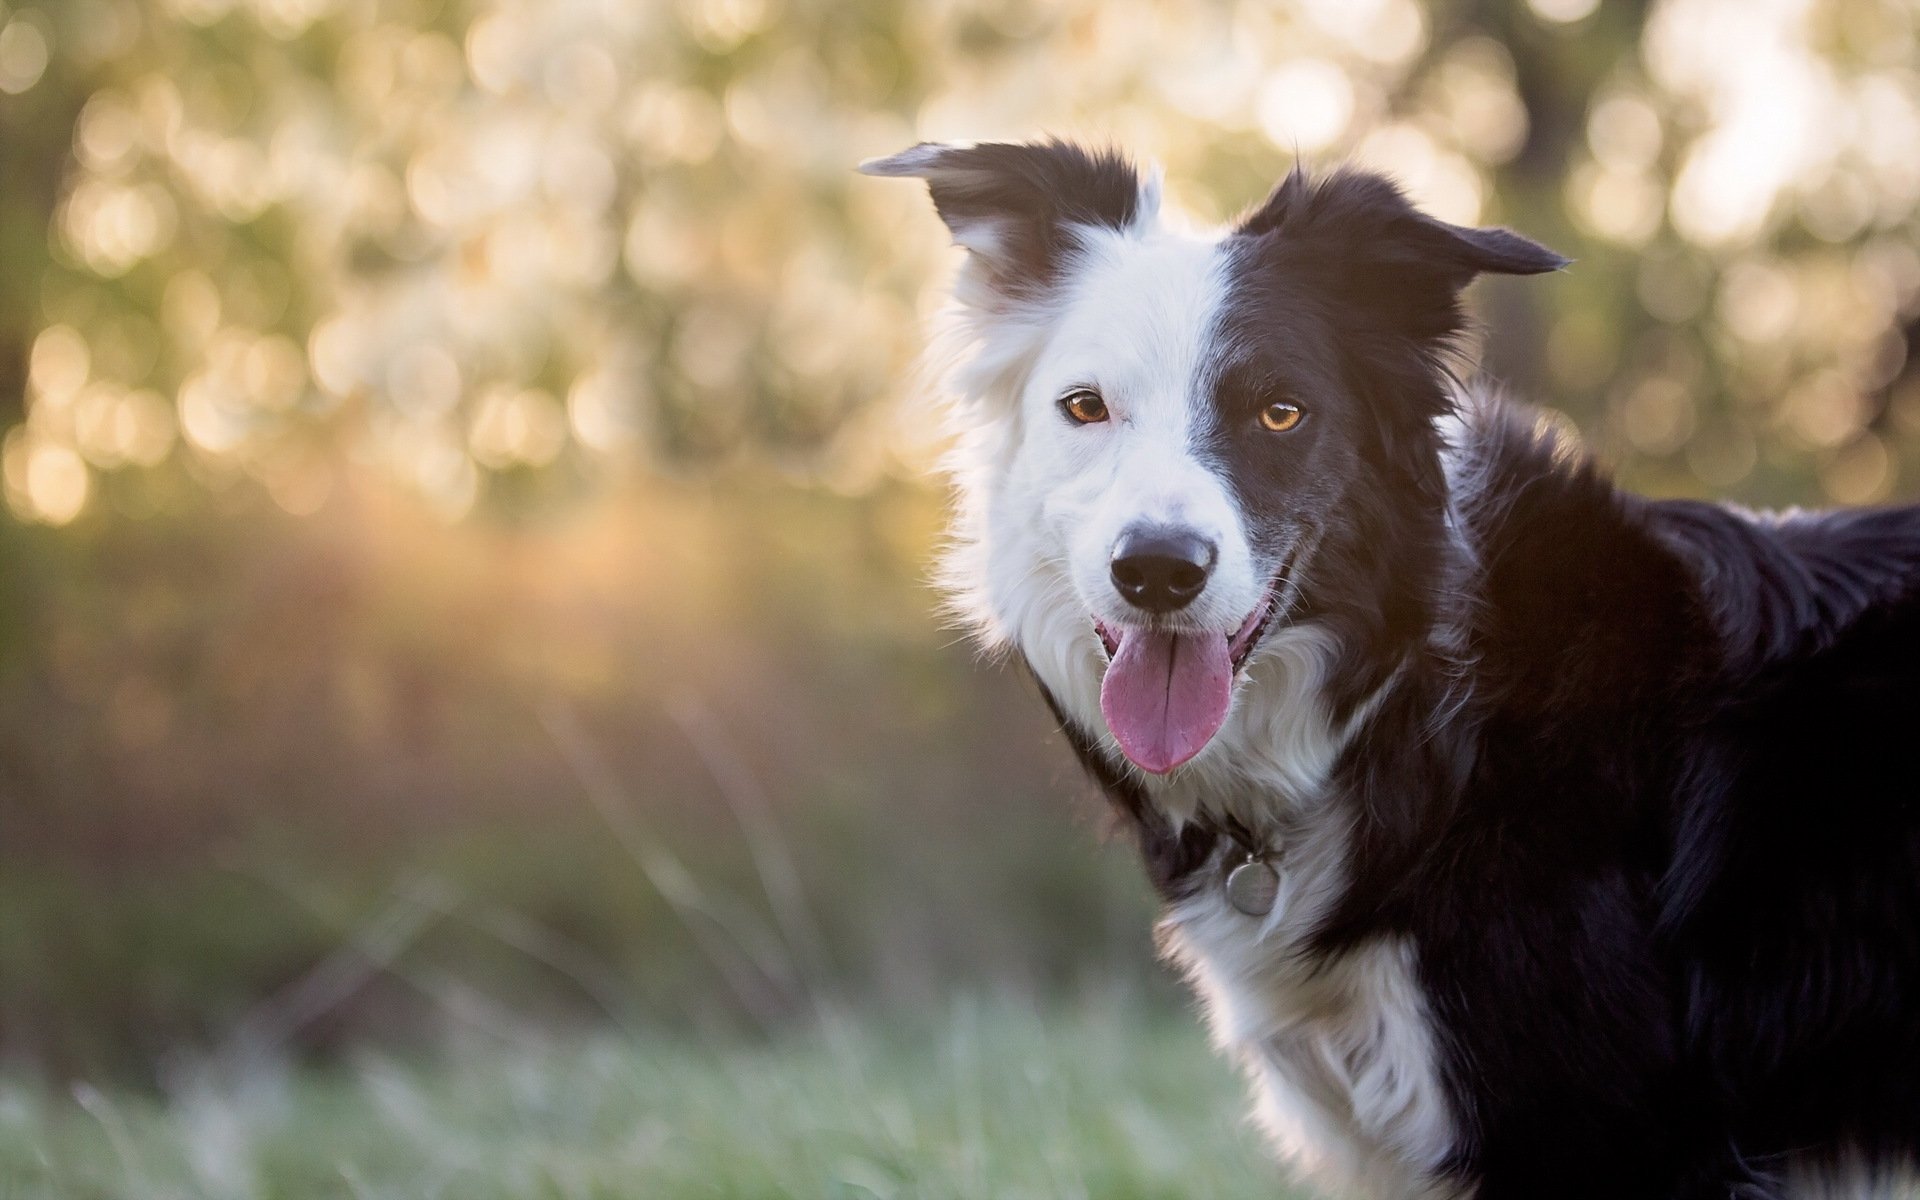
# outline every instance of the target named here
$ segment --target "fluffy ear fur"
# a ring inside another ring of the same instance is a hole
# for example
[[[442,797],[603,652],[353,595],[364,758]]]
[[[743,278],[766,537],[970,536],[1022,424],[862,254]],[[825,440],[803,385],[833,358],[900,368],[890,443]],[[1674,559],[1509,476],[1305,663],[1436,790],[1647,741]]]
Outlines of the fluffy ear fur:
[[[1261,251],[1318,268],[1323,281],[1358,312],[1423,342],[1441,342],[1455,335],[1463,325],[1458,293],[1480,273],[1534,274],[1563,268],[1570,260],[1509,230],[1465,228],[1419,213],[1390,179],[1366,171],[1339,171],[1316,184],[1296,166],[1261,205],[1242,220],[1237,232],[1253,239]]]
[[[922,143],[896,154],[862,163],[859,170],[870,175],[912,177],[926,180],[937,211],[957,241],[985,265],[996,288],[1014,295],[1041,290],[1053,282],[1073,244],[1075,227],[1100,225],[1121,231],[1153,218],[1158,188],[1143,187],[1140,173],[1122,156],[1112,150],[1092,151],[1058,140],[1024,144],[991,143],[971,145]]]

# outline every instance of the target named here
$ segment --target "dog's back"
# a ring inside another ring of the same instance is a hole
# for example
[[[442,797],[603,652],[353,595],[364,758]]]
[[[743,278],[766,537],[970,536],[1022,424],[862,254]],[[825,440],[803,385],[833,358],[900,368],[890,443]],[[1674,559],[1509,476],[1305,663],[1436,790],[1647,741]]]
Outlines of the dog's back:
[[[1920,508],[1761,516],[1694,501],[1649,501],[1618,492],[1586,463],[1500,409],[1488,409],[1461,449],[1464,534],[1480,556],[1483,586],[1475,642],[1482,717],[1475,778],[1445,834],[1449,872],[1471,887],[1427,877],[1418,895],[1456,894],[1476,912],[1421,922],[1428,975],[1477,1074],[1486,1196],[1504,1195],[1502,1178],[1537,1180],[1573,1161],[1597,1164],[1578,1194],[1623,1195],[1693,1177],[1707,1197],[1744,1178],[1759,1193],[1832,1169],[1911,1161],[1920,1124],[1920,685]],[[1569,1027],[1579,1030],[1579,1045],[1549,1045]],[[1505,917],[1490,930],[1483,914],[1501,906]]]
[[[1920,1133],[1920,733],[1920,510],[1905,508],[1798,516],[1758,523],[1702,506],[1660,506],[1679,547],[1696,549],[1705,597],[1722,638],[1724,696],[1691,747],[1700,782],[1676,814],[1674,863],[1664,884],[1662,931],[1681,963],[1689,1063],[1737,1144],[1765,1154],[1822,1144],[1833,1157],[1864,1148],[1869,1159],[1910,1156]]]

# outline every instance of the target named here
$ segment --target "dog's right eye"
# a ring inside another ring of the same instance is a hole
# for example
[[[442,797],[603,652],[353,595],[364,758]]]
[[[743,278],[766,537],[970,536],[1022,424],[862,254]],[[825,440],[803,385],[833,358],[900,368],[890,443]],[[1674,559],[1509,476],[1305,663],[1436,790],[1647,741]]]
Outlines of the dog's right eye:
[[[1075,423],[1083,425],[1104,422],[1110,418],[1104,401],[1096,391],[1086,388],[1076,388],[1062,397],[1060,403],[1063,412]]]

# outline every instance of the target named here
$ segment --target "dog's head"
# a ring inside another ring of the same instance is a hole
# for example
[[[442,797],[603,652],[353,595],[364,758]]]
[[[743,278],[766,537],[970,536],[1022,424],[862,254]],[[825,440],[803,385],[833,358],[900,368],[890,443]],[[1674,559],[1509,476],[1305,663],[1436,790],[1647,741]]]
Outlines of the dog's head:
[[[1434,422],[1450,405],[1446,357],[1463,323],[1458,293],[1478,272],[1537,273],[1564,265],[1562,258],[1508,231],[1460,228],[1418,213],[1385,178],[1347,171],[1315,183],[1296,170],[1254,211],[1230,228],[1204,237],[1167,227],[1158,214],[1158,185],[1117,155],[1049,144],[921,145],[863,166],[868,173],[926,179],[939,214],[969,256],[956,285],[962,529],[953,578],[989,642],[1014,643],[1070,714],[1097,710],[1128,760],[1160,775],[1201,754],[1230,714],[1238,677],[1272,632],[1309,612],[1340,628],[1342,639],[1387,639],[1417,627],[1444,528],[1445,489]]]

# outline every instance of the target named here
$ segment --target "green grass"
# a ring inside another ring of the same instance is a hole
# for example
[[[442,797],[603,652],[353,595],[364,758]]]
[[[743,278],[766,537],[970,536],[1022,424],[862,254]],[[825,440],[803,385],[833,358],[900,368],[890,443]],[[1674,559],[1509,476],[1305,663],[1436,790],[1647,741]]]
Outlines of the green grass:
[[[400,1200],[737,1197],[853,1198],[1268,1198],[1289,1195],[1247,1124],[1240,1080],[1208,1047],[1191,1017],[1100,1005],[1039,1011],[999,1002],[957,1005],[941,1018],[888,1026],[838,1019],[758,1045],[716,1045],[627,1034],[447,1051],[424,1063],[372,1056],[324,1070],[250,1069],[239,1084],[214,1085],[211,1070],[189,1070],[162,1096],[79,1087],[60,1094],[0,1077],[0,1200],[265,1200],[300,1197]]]

